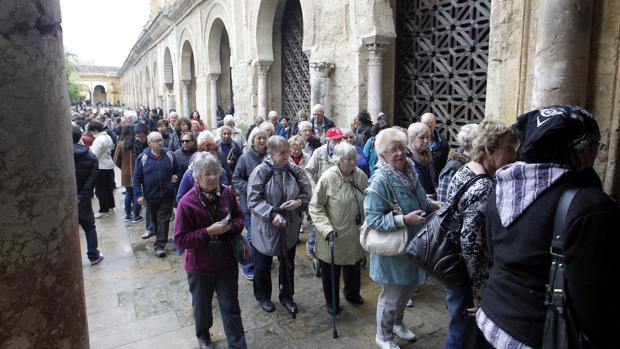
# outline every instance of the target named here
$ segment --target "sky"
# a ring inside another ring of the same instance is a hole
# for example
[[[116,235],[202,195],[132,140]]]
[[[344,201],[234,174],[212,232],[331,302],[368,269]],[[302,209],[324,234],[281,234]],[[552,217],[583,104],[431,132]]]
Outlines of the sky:
[[[64,49],[78,55],[79,64],[121,67],[129,52],[135,43],[143,27],[148,20],[150,9],[150,0],[60,0],[62,15],[62,21]]]

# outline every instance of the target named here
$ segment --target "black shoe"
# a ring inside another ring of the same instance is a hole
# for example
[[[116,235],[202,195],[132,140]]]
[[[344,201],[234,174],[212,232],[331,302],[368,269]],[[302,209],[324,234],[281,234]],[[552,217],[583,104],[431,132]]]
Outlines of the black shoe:
[[[284,299],[286,300],[281,300],[280,302],[286,309],[288,313],[293,314],[297,314],[298,310],[296,304],[291,300],[293,299]]]
[[[275,306],[274,305],[271,301],[268,300],[266,301],[259,302],[259,304],[262,310],[269,313],[274,311],[275,310]]]
[[[364,299],[359,295],[354,295],[356,296],[346,297],[346,299],[347,301],[354,304],[358,305],[362,305],[364,303]]]
[[[326,305],[327,311],[329,314],[333,316],[334,315],[334,311],[332,307],[328,305]],[[341,311],[342,309],[339,305],[336,311],[336,314],[339,314]]]
[[[155,252],[155,254],[158,258],[162,258],[166,257],[166,253],[163,249],[159,248],[156,248],[154,252]]]
[[[146,239],[150,238],[150,237],[155,235],[153,231],[147,231],[142,235],[142,239]]]
[[[198,344],[199,344],[198,348],[201,349],[213,349],[212,340],[211,342],[210,336],[205,336],[207,337],[199,337],[198,340]]]
[[[98,257],[90,261],[90,264],[93,265],[99,264],[104,258],[103,255],[100,254]]]

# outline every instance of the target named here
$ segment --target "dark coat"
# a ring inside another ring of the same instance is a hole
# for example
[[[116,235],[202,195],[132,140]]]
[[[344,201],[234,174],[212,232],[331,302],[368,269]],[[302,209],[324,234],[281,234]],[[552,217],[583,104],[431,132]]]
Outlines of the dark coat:
[[[168,201],[172,202],[175,198],[176,183],[171,181],[172,176],[176,174],[179,182],[181,179],[180,172],[180,168],[172,153],[168,154],[169,150],[162,147],[161,155],[158,159],[153,155],[150,148],[147,148],[137,159],[133,176],[133,184],[137,197],[143,196],[148,201],[155,202]]]
[[[188,167],[191,159],[196,150],[195,148],[194,148],[187,152],[186,152],[181,149],[177,149],[173,154],[180,167],[181,178],[187,170]]]
[[[356,146],[363,148],[365,145],[368,139],[371,137],[372,123],[361,123],[357,129],[355,133],[356,135]]]
[[[248,181],[253,169],[263,162],[266,152],[260,153],[252,147],[239,158],[233,176],[233,187],[239,191],[240,204],[244,211],[245,212],[249,212],[247,205],[247,193]]]
[[[220,194],[215,217],[211,217],[206,211],[201,201],[198,184],[196,185],[179,201],[176,212],[174,230],[174,241],[177,246],[185,249],[185,270],[189,273],[201,275],[237,267],[234,257],[232,244],[229,239],[240,234],[243,229],[243,214],[232,189],[227,186],[220,186]],[[207,228],[214,223],[225,218],[230,213],[232,224],[231,230],[221,236],[227,243],[219,246],[225,250],[219,252],[221,258],[215,258],[210,255],[209,244],[211,239],[207,232]]]
[[[89,148],[83,145],[77,144],[73,144],[73,150],[77,191],[78,203],[84,200],[90,200],[93,196],[94,189],[98,175],[98,162],[95,154],[89,151]]]
[[[532,347],[541,347],[542,343],[546,309],[545,302],[545,286],[548,282],[551,259],[549,253],[552,236],[554,216],[560,195],[570,184],[582,188],[575,197],[569,209],[565,223],[564,243],[566,287],[571,310],[579,325],[597,348],[617,348],[617,335],[620,331],[618,316],[620,312],[620,285],[616,276],[620,267],[620,260],[616,255],[620,241],[620,213],[617,207],[602,190],[599,177],[591,169],[579,174],[566,175],[544,192],[508,227],[503,227],[497,211],[495,190],[489,196],[487,208],[487,238],[492,266],[482,300],[482,309],[493,322],[515,339]]]

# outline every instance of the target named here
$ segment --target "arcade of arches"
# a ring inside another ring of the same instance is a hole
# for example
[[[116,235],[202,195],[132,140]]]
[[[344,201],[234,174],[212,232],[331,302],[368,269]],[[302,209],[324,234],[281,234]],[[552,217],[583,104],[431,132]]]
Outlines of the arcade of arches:
[[[577,0],[513,0],[510,7],[499,1],[427,0],[173,0],[153,2],[163,4],[153,15],[119,72],[121,100],[126,106],[144,105],[176,108],[185,117],[194,109],[199,110],[211,128],[216,107],[233,108],[240,124],[248,124],[255,115],[265,115],[270,108],[287,114],[320,102],[338,125],[347,126],[360,108],[367,108],[373,117],[384,110],[394,123],[407,123],[428,110],[438,114],[440,126],[450,135],[460,125],[487,117],[512,122],[516,115],[537,106],[559,103],[583,104],[597,116],[602,133],[601,146],[596,166],[607,192],[619,199],[620,65],[620,2]],[[8,115],[28,115],[28,121],[38,127],[24,127],[22,118],[1,117],[0,130],[6,130],[0,148],[0,175],[3,179],[0,204],[0,274],[4,276],[0,291],[0,346],[10,348],[41,347],[88,348],[88,341],[76,213],[75,182],[68,136],[70,126],[63,63],[61,19],[59,0],[32,0],[36,5],[24,10],[23,1],[9,0],[0,3],[2,51],[0,71],[12,74],[0,84],[0,97]],[[19,18],[6,15],[20,13]]]

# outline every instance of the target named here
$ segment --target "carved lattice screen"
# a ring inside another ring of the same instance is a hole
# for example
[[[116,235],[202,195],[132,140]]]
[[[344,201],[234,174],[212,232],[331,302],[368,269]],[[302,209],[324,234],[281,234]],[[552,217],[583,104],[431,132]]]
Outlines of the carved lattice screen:
[[[396,108],[396,119],[399,124],[406,127],[412,122],[418,120],[420,115],[430,111],[437,116],[439,125],[452,145],[456,144],[456,135],[460,127],[465,124],[480,121],[484,118],[490,25],[490,0],[398,0],[397,5],[397,19]]]
[[[303,21],[301,7],[298,0],[289,0],[286,5],[281,25],[282,41],[282,114],[291,118],[295,116],[297,111],[302,109],[309,112],[310,103],[309,63],[307,57],[302,49],[303,35]]]

